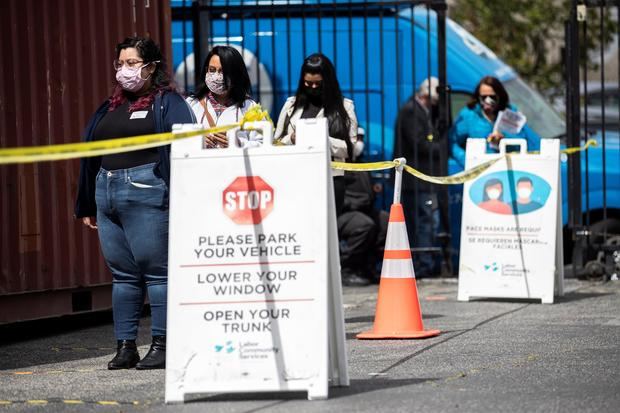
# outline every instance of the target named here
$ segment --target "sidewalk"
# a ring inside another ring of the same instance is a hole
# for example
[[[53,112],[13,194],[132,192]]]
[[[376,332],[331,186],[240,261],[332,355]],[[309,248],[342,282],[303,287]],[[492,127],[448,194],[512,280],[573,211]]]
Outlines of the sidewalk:
[[[34,330],[25,335],[22,328],[0,328],[1,343],[0,348],[0,412],[129,412],[255,412],[259,411],[290,412],[401,412],[496,411],[527,412],[571,411],[616,412],[620,407],[620,282],[596,283],[566,279],[567,295],[550,306],[527,301],[491,300],[456,302],[456,280],[423,280],[418,282],[425,326],[442,330],[441,336],[424,340],[357,341],[354,334],[372,326],[377,287],[345,288],[344,298],[351,387],[330,389],[330,400],[309,402],[304,394],[266,394],[217,396],[181,405],[166,406],[163,402],[164,371],[107,371],[106,365],[115,350],[109,313],[87,319],[29,324]],[[143,331],[139,341],[141,355],[148,351],[148,331]],[[87,325],[67,330],[68,323]],[[22,340],[15,341],[15,334],[22,334]]]

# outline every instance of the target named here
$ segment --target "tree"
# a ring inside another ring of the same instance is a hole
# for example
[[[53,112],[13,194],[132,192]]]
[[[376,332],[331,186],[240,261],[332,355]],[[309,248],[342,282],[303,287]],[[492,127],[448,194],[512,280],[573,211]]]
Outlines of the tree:
[[[454,0],[453,5],[449,10],[451,18],[460,24],[494,51],[526,79],[542,91],[549,89],[562,92],[563,72],[564,23],[569,17],[572,0],[519,0],[499,1],[477,0]],[[603,22],[603,35],[601,40],[600,13],[598,9],[588,8],[586,23],[587,38],[583,41],[583,23],[580,29],[580,35],[585,46],[581,57],[583,62],[588,62],[588,69],[597,69],[598,59],[587,59],[588,53],[599,48],[602,40],[606,46],[611,42],[617,29],[617,24],[612,17],[610,9],[604,9]]]

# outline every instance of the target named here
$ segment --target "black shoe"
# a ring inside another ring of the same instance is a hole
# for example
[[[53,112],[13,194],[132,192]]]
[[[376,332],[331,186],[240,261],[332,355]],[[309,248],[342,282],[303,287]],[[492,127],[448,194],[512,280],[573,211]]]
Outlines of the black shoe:
[[[354,273],[348,272],[342,272],[342,285],[347,286],[355,287],[368,286],[371,282],[367,279],[363,278],[358,275]]]
[[[161,369],[165,369],[166,343],[166,336],[153,336],[152,344],[147,354],[136,366],[136,370]]]
[[[115,356],[108,364],[108,369],[112,370],[123,369],[129,369],[134,367],[138,363],[140,359],[135,340],[117,340],[117,352]]]

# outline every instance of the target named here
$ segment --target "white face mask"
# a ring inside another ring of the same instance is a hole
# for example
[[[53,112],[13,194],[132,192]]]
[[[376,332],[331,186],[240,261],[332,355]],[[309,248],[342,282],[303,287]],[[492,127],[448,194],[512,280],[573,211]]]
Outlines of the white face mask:
[[[517,192],[520,199],[521,198],[529,198],[531,195],[532,191],[531,189],[526,187],[521,187],[523,188],[518,188]]]
[[[499,189],[489,189],[487,192],[488,199],[495,200],[499,199],[501,192]]]
[[[216,95],[220,95],[224,94],[227,90],[223,73],[213,72],[207,72],[205,76],[205,82],[209,90]]]
[[[364,142],[359,140],[355,142],[353,146],[353,159],[357,159],[363,152],[364,146]]]

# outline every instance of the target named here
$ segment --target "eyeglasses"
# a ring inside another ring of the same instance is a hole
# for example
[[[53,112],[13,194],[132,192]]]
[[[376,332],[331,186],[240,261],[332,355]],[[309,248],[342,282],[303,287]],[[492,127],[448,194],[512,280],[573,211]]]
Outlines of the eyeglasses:
[[[139,64],[145,62],[142,60],[130,59],[126,61],[116,60],[113,61],[113,66],[116,71],[120,70],[124,65],[129,66],[127,67],[133,68],[137,67]]]

